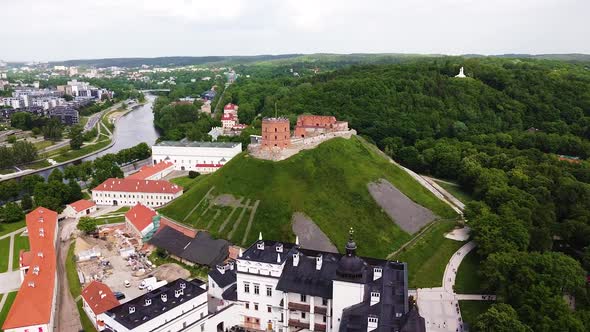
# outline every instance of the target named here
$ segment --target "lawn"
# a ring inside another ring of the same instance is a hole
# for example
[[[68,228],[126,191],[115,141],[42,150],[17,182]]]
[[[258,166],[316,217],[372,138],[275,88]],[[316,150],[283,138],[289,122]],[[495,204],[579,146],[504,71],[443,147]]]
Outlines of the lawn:
[[[492,301],[468,301],[461,300],[459,303],[462,319],[466,323],[473,325],[477,321],[477,317],[486,311],[494,302]]]
[[[51,166],[51,165],[47,160],[43,159],[32,163],[27,164],[19,168],[24,169],[24,168],[31,169],[39,169]]]
[[[349,140],[338,138],[326,142],[314,149],[303,151],[288,159],[278,162],[255,159],[244,153],[237,156],[221,169],[194,184],[184,195],[159,211],[163,214],[181,222],[212,187],[214,195],[226,193],[260,202],[246,244],[253,242],[261,231],[265,238],[283,241],[295,241],[291,228],[291,217],[294,212],[303,212],[313,220],[338,248],[342,249],[348,238],[349,227],[355,227],[355,241],[359,244],[359,255],[385,258],[412,237],[401,230],[376,203],[368,192],[367,184],[384,177],[414,201],[430,209],[440,217],[455,218],[456,214],[443,202],[438,199],[401,169],[355,138]],[[197,219],[195,210],[186,223],[194,223]],[[241,240],[244,234],[236,232],[232,238]],[[204,226],[200,221],[199,228]]]
[[[9,168],[11,169],[0,169],[0,175],[5,175],[10,174],[15,172],[17,171],[13,168]]]
[[[477,254],[476,250],[472,250],[462,261],[457,272],[457,276],[455,286],[455,292],[463,294],[481,294],[485,292],[482,286],[484,282],[483,278],[478,274],[482,258]]]
[[[108,146],[110,144],[110,140],[105,140],[92,145],[87,145],[78,150],[70,150],[66,152],[61,154],[58,156],[53,158],[56,162],[60,163],[83,156],[101,149]]]
[[[18,270],[19,268],[19,254],[21,249],[26,251],[30,250],[29,238],[30,237],[26,236],[15,235],[14,238],[13,260],[13,267],[12,265],[13,270]]]
[[[0,242],[0,253],[2,253],[0,256],[0,273],[6,272],[8,269],[8,264],[9,258],[8,256],[10,243],[10,239],[8,236],[7,238],[1,239]]]
[[[72,242],[68,250],[65,264],[66,266],[66,274],[68,282],[69,288],[73,298],[76,299],[81,293],[81,285],[79,281],[78,272],[77,274],[76,264],[74,256],[75,242]]]
[[[187,176],[180,177],[172,179],[169,181],[180,186],[182,186],[185,192],[187,191],[193,186],[197,183],[203,180],[208,175],[201,175],[197,177],[193,179],[192,179]]]
[[[3,236],[26,226],[26,224],[24,220],[21,221],[13,223],[0,223],[0,236]]]
[[[473,200],[473,198],[471,194],[461,188],[461,186],[457,184],[451,184],[444,182],[440,181],[436,181],[437,185],[438,184],[452,195],[463,203],[466,204],[472,200]]]
[[[409,288],[438,287],[442,286],[442,279],[446,265],[452,256],[464,243],[445,238],[444,234],[452,230],[456,226],[456,221],[445,221],[437,222],[420,237],[417,241],[394,256],[393,258],[407,263],[409,272]]]
[[[96,218],[97,224],[97,225],[112,224],[117,223],[121,223],[125,222],[125,217],[123,216],[112,216],[114,217],[102,218]]]
[[[192,278],[196,278],[206,282],[208,279],[208,274],[209,268],[205,266],[199,266],[197,265],[193,266],[187,265],[176,260],[168,256],[164,258],[159,256],[157,252],[155,251],[149,256],[149,260],[157,266],[164,264],[170,263],[174,263],[179,265],[186,269],[190,272]]]
[[[34,146],[38,149],[36,150],[41,150],[51,146],[55,144],[53,141],[52,141],[45,140],[41,141],[34,143]]]
[[[12,305],[17,294],[17,291],[6,294],[5,293],[6,299],[6,300],[3,308],[1,308],[0,315],[0,327],[3,325],[5,320]]]

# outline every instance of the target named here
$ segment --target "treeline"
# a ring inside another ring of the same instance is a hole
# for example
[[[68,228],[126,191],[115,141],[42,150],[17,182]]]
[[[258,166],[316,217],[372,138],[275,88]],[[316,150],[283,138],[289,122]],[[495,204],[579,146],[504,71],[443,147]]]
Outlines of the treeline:
[[[17,141],[10,146],[0,146],[0,169],[3,169],[27,163],[36,160],[37,156],[37,149],[32,143],[24,141]]]
[[[154,124],[160,130],[161,134],[160,140],[180,140],[186,137],[190,140],[197,141],[211,141],[211,137],[208,134],[212,127],[221,125],[220,121],[212,119],[209,115],[199,112],[201,103],[197,102],[190,104],[173,102],[169,98],[161,96],[156,99],[153,106],[154,118]]]
[[[371,140],[392,157],[416,171],[456,181],[476,199],[467,206],[466,217],[478,246],[477,251],[483,260],[481,270],[487,291],[496,293],[502,305],[496,305],[478,320],[486,323],[474,329],[502,331],[502,318],[508,319],[515,331],[585,331],[590,329],[590,301],[585,281],[586,271],[590,270],[590,167],[587,159],[590,155],[590,72],[582,66],[553,61],[513,59],[449,57],[412,60],[401,64],[356,66],[310,77],[240,80],[226,91],[224,102],[235,102],[251,118],[255,113],[273,117],[276,112],[293,120],[300,114],[334,115]],[[575,296],[576,311],[568,310],[563,295]],[[570,155],[581,160],[559,161],[557,154]],[[454,78],[463,65],[468,78]]]
[[[37,116],[27,112],[16,112],[11,115],[11,127],[23,130],[31,130],[34,135],[44,134],[43,135],[45,139],[54,140],[62,139],[64,126],[59,119]]]
[[[114,105],[114,102],[110,100],[106,100],[105,102],[99,103],[92,102],[88,105],[84,106],[79,109],[79,114],[82,116],[89,116],[96,113],[100,112]]]

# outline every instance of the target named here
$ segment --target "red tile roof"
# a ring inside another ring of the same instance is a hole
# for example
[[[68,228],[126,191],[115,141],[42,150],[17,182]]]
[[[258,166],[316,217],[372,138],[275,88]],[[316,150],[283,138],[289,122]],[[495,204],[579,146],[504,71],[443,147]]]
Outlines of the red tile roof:
[[[44,207],[39,207],[26,215],[26,221],[31,251],[34,255],[31,261],[31,267],[26,274],[12,306],[2,327],[4,330],[46,324],[50,322],[54,292],[56,268],[56,256],[54,239],[57,231],[57,213]]]
[[[155,211],[139,203],[125,213],[125,217],[135,226],[137,230],[142,231],[152,223],[152,218],[158,214]]]
[[[97,281],[93,281],[82,291],[81,295],[88,304],[91,310],[97,315],[102,313],[120,304],[113,293],[111,289],[106,285]]]
[[[230,103],[228,104],[226,104],[224,108],[224,110],[235,110],[235,109],[237,105]]]
[[[164,161],[166,162],[161,162],[154,165],[148,165],[144,166],[137,172],[133,174],[126,177],[126,179],[135,179],[144,180],[152,176],[169,168],[175,167],[173,163]]]
[[[92,190],[95,191],[125,192],[157,193],[163,193],[174,194],[183,190],[182,187],[171,183],[165,180],[147,180],[129,179],[109,178]]]
[[[90,208],[97,205],[95,203],[87,200],[82,199],[75,202],[68,204],[70,206],[77,212],[80,212]]]
[[[34,256],[32,252],[30,251],[25,251],[22,249],[20,250],[19,261],[20,267],[27,267],[31,265],[32,260]]]

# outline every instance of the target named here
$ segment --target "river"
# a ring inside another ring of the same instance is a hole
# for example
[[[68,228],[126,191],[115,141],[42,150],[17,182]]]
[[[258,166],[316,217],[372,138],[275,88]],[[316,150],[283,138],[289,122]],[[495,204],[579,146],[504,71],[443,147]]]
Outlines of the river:
[[[139,107],[119,118],[116,124],[114,135],[114,145],[103,151],[85,158],[81,161],[90,161],[110,153],[116,153],[120,150],[132,147],[142,142],[144,142],[151,146],[155,143],[159,135],[153,124],[154,118],[152,108],[156,96],[148,94],[146,94],[146,104]],[[54,168],[35,173],[47,178]],[[71,164],[79,164],[80,160],[56,167],[62,170],[64,167]]]

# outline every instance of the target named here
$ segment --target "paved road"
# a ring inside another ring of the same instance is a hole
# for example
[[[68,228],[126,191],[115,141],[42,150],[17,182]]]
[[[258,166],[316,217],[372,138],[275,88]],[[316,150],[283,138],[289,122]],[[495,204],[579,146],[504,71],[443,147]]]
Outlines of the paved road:
[[[8,271],[12,271],[13,267],[14,246],[14,236],[17,236],[14,234],[10,236],[10,240],[8,258]]]
[[[464,258],[470,251],[474,249],[476,245],[474,241],[470,241],[457,250],[453,255],[450,260],[445,269],[443,280],[443,287],[445,291],[450,293],[454,293],[454,288],[458,268]]]
[[[0,273],[0,294],[4,294],[10,292],[15,291],[19,289],[21,284],[20,275],[20,270],[12,271]]]
[[[465,206],[465,204],[455,197],[436,182],[435,179],[427,176],[422,176],[426,181],[438,191],[447,199],[462,211],[464,210]],[[446,184],[457,185],[449,182],[443,181],[437,179],[437,181],[445,182]]]
[[[55,331],[80,331],[82,328],[80,321],[80,316],[76,304],[73,299],[69,289],[69,285],[65,270],[65,263],[69,246],[72,241],[69,239],[76,225],[74,219],[66,219],[60,223],[59,237],[57,257],[57,265],[58,291],[56,304],[57,312]]]

